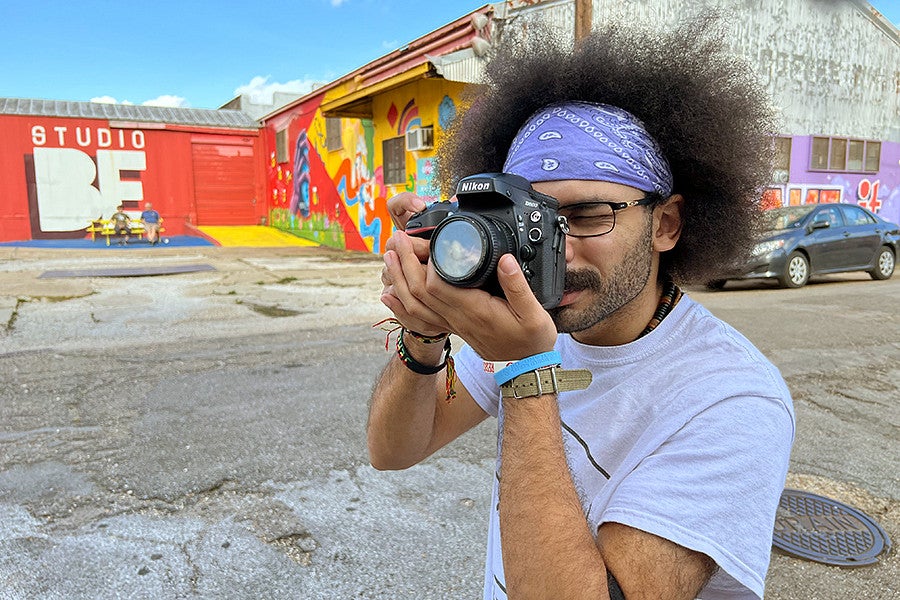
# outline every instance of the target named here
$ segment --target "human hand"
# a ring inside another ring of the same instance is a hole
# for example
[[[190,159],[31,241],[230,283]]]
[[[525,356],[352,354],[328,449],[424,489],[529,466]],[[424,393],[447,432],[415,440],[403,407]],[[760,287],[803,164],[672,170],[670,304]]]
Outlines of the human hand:
[[[557,334],[556,327],[549,313],[541,306],[530,287],[516,259],[509,253],[500,258],[497,268],[498,280],[506,298],[493,296],[484,290],[452,286],[441,279],[430,263],[427,267],[424,292],[420,296],[418,286],[410,287],[410,294],[432,314],[438,316],[446,322],[452,331],[464,339],[483,359],[496,361],[515,360],[552,350],[555,345]]]
[[[386,250],[383,256],[384,264],[381,277],[383,285],[381,300],[384,305],[393,312],[396,319],[406,328],[425,335],[433,336],[451,331],[450,326],[442,316],[428,307],[427,302],[426,281],[427,275],[426,266],[422,263],[428,259],[428,245],[427,240],[411,237],[402,231],[396,231],[386,245]],[[421,246],[424,241],[424,261],[421,255]]]
[[[427,205],[424,199],[411,192],[403,192],[388,199],[387,204],[388,211],[395,229],[405,231],[407,222],[411,216],[424,210]],[[427,262],[429,255],[429,241],[422,238],[413,238],[412,242],[416,255],[423,264]],[[394,249],[394,238],[392,237],[386,242],[386,251]]]

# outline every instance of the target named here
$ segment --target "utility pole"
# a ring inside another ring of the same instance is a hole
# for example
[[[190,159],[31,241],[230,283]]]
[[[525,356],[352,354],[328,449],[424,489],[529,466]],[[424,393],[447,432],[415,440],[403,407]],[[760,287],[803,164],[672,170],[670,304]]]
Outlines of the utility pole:
[[[576,42],[586,37],[590,34],[592,26],[592,0],[575,0],[575,28],[574,35]]]

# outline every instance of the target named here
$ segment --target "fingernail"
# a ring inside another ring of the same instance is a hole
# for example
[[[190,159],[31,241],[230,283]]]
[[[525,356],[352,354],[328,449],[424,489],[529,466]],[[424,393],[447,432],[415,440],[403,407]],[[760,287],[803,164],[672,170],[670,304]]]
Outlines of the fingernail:
[[[505,274],[510,275],[515,274],[519,269],[519,267],[513,256],[509,254],[505,254],[507,255],[502,256],[498,264],[499,269]]]

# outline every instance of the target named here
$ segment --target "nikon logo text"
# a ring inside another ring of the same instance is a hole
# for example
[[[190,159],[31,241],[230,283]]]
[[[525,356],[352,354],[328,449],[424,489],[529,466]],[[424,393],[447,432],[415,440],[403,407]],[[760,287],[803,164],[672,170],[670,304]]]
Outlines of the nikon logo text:
[[[488,180],[477,180],[475,181],[465,181],[460,184],[459,192],[464,192],[487,191],[492,189],[492,182]]]

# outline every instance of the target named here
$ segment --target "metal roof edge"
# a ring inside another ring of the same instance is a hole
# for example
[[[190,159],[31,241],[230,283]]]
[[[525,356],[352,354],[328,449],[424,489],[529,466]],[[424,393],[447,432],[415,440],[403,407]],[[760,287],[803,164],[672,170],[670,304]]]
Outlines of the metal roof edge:
[[[494,3],[485,4],[442,26],[350,72],[263,116],[259,120],[263,124],[269,119],[305,103],[316,96],[321,95],[338,86],[363,76],[368,72],[373,72],[408,53],[407,58],[412,59],[420,54],[423,59],[417,63],[411,63],[411,67],[415,67],[424,62],[430,62],[430,58],[426,56],[425,50],[429,40],[458,28],[469,27],[472,17],[477,13],[483,14],[494,11],[496,7]],[[370,85],[378,82],[373,80]]]
[[[240,110],[144,106],[58,100],[16,98],[0,98],[0,114],[30,116],[65,117],[75,117],[139,123],[169,123],[173,124],[243,129],[259,129],[259,122]]]
[[[869,18],[871,22],[884,32],[896,45],[900,46],[900,30],[881,13],[866,0],[850,0],[857,8]]]

